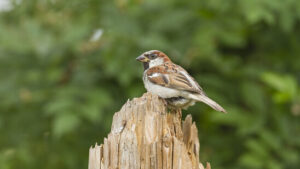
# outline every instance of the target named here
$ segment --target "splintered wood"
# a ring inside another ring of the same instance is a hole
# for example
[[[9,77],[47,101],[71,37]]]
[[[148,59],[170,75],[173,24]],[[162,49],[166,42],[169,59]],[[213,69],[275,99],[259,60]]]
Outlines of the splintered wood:
[[[140,98],[136,98],[126,103],[119,112],[115,113],[112,124],[111,131],[105,139],[103,144],[91,147],[89,151],[89,169],[204,169],[203,165],[199,162],[199,147],[198,132],[195,123],[193,123],[191,115],[188,115],[182,123],[181,120],[181,111],[179,110],[170,112],[169,113],[164,101],[156,96],[146,93]],[[211,169],[208,162],[205,169]]]

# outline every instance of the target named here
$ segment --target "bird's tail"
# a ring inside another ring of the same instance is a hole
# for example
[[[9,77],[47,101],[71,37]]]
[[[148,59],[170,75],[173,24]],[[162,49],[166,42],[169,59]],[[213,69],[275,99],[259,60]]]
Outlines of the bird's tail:
[[[190,98],[198,101],[203,102],[211,107],[217,111],[225,113],[227,113],[225,109],[217,103],[211,99],[204,95],[196,94],[198,95],[192,94],[189,95]]]

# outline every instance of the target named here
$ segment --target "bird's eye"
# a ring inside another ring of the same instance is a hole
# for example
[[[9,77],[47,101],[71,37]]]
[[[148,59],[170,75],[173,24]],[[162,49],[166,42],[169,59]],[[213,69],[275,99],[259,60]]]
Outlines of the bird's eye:
[[[153,53],[149,55],[150,60],[151,59],[155,59],[157,56],[158,55]]]

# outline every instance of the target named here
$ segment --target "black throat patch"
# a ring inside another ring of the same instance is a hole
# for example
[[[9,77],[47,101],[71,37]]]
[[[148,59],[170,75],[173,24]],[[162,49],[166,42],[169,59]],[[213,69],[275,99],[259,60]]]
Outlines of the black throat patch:
[[[144,70],[147,70],[149,67],[149,62],[143,62]]]

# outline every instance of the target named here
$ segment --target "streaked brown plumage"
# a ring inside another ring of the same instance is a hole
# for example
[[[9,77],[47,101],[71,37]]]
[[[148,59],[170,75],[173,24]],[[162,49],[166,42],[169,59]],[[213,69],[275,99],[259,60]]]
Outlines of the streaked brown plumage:
[[[137,60],[143,62],[144,66],[144,75],[143,79],[145,86],[148,91],[158,95],[163,98],[168,102],[171,107],[180,108],[186,108],[194,104],[195,101],[200,101],[205,103],[216,110],[222,112],[226,113],[225,109],[224,109],[218,104],[206,96],[203,90],[197,82],[188,73],[188,72],[178,65],[174,64],[169,58],[166,54],[157,50],[152,50],[142,54],[142,55],[137,58]]]

